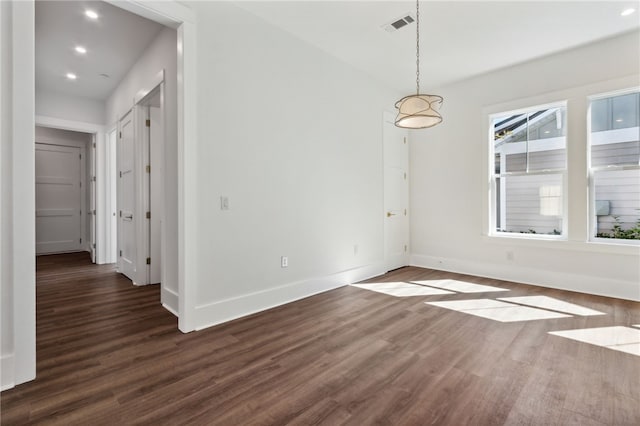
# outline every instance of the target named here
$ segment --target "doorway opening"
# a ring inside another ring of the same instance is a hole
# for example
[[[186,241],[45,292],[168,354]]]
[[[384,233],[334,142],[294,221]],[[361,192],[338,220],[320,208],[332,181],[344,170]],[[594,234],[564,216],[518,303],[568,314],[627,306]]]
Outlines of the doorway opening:
[[[95,239],[96,235],[95,210],[95,134],[64,130],[47,127],[36,126],[35,130],[36,240],[36,255],[43,255],[57,253],[85,251],[89,252],[94,263],[96,248]]]

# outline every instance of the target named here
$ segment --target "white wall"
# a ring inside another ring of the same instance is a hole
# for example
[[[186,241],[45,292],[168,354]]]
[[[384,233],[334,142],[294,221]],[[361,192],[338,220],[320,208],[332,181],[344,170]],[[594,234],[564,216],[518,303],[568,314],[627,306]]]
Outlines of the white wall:
[[[190,6],[198,17],[198,79],[199,83],[197,161],[199,199],[195,281],[197,286],[196,327],[204,327],[345,284],[354,279],[382,272],[383,242],[382,118],[384,109],[391,109],[400,94],[381,88],[374,80],[344,63],[272,26],[234,5],[223,2],[191,2]],[[220,210],[220,196],[229,197],[229,210]],[[280,268],[280,256],[289,256],[289,268]],[[360,246],[355,256],[353,244]]]
[[[34,8],[32,2],[4,2],[0,3],[0,42],[2,59],[0,68],[1,128],[2,142],[1,177],[1,214],[0,240],[1,312],[1,380],[0,387],[4,389],[35,378],[36,369],[35,354],[35,220],[34,121]]]
[[[160,71],[165,70],[164,98],[165,118],[164,186],[165,194],[165,209],[162,221],[162,232],[164,239],[163,254],[163,269],[162,280],[163,292],[174,297],[163,297],[163,303],[174,312],[178,312],[178,296],[179,292],[178,273],[178,207],[177,112],[177,38],[176,29],[164,28],[150,45],[107,100],[104,120],[109,126],[113,125],[134,106],[134,98],[142,92],[147,92],[154,88],[153,82]]]
[[[35,100],[35,111],[36,115],[49,117],[79,122],[96,124],[100,125],[104,124],[105,106],[101,101],[56,93],[37,90]]]
[[[586,96],[639,85],[640,40],[637,32],[600,42],[481,76],[434,91],[444,96],[443,124],[427,131],[413,133],[411,142],[412,264],[610,296],[640,300],[640,248],[588,243],[588,218],[587,179],[585,142],[587,138],[586,117],[588,105]],[[571,197],[568,219],[568,241],[525,241],[518,239],[487,237],[488,223],[488,127],[487,113],[505,111],[557,101],[568,100],[568,193]],[[508,260],[508,252],[513,253],[513,260]]]

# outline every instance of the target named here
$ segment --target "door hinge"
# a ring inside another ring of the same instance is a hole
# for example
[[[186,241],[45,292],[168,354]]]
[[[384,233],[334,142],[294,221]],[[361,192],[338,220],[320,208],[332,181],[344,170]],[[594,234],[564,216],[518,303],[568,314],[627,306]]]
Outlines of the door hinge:
[[[150,127],[150,119],[147,119],[145,122],[146,127]]]
[[[80,189],[82,187],[82,183],[80,180],[79,185]]]
[[[122,178],[122,171],[119,172],[119,177]]]
[[[95,182],[96,182],[96,176],[92,176],[92,181]]]
[[[96,148],[96,143],[94,142],[92,146],[94,147],[92,148]]]
[[[151,260],[149,256],[147,259],[146,257],[146,264],[149,265],[151,264]]]
[[[122,250],[119,250],[119,256],[122,257]]]
[[[403,137],[403,143],[406,144],[406,137]]]
[[[404,176],[404,180],[408,179],[407,178],[407,175],[405,171]]]
[[[79,241],[80,245],[82,242],[82,238],[80,238]]]
[[[96,247],[96,244],[94,243],[93,242],[92,246],[95,250]]]
[[[79,159],[82,159],[82,155],[80,153],[79,155]]]
[[[404,252],[407,252],[407,248],[408,249],[406,244],[405,246],[404,244]]]
[[[80,215],[82,215],[82,210],[80,208]]]
[[[150,169],[150,165],[147,165],[146,168],[146,173],[150,173],[151,167]]]
[[[404,210],[404,214],[406,217],[407,213],[407,211],[405,208]]]
[[[94,210],[96,209],[92,210],[92,213],[95,217],[96,213],[96,210]]]
[[[122,217],[122,210],[120,210],[119,213],[119,217]]]
[[[146,218],[149,219],[151,218],[151,212],[149,211],[150,212],[146,212]]]
[[[119,138],[122,139],[122,133],[120,130],[119,134]]]

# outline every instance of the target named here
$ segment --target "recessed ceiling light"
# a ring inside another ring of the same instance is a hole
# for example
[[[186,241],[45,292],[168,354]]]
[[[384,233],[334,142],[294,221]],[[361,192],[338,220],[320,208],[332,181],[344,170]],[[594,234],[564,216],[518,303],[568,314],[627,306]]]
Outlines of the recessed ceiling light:
[[[614,121],[618,123],[624,122],[623,121],[623,119],[619,118]]]
[[[67,73],[66,76],[66,78],[70,80],[74,80],[78,78],[77,77],[76,74],[72,73]]]
[[[634,13],[635,11],[635,9],[633,8],[628,8],[621,12],[621,16],[628,16]]]
[[[86,48],[85,48],[82,46],[76,46],[75,49],[75,51],[81,54],[86,54],[87,52]]]
[[[89,18],[94,20],[98,18],[98,14],[95,11],[87,9],[86,11],[85,9],[85,15]]]

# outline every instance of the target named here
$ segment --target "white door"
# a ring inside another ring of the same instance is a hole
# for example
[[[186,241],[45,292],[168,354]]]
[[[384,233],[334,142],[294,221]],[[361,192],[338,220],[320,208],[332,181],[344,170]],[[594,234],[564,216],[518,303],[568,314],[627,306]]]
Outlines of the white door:
[[[136,230],[135,215],[134,160],[135,162],[133,112],[131,111],[119,122],[118,155],[118,243],[119,255],[118,259],[119,271],[130,279],[135,282],[136,262]]]
[[[384,181],[385,261],[387,270],[395,269],[408,265],[409,261],[409,183],[408,168],[409,164],[407,131],[397,127],[392,123],[394,118],[392,114],[385,113],[383,127],[384,161]]]
[[[81,149],[76,147],[51,145],[36,143],[35,154],[36,210],[36,254],[76,251],[80,251],[82,246],[81,208]]]

